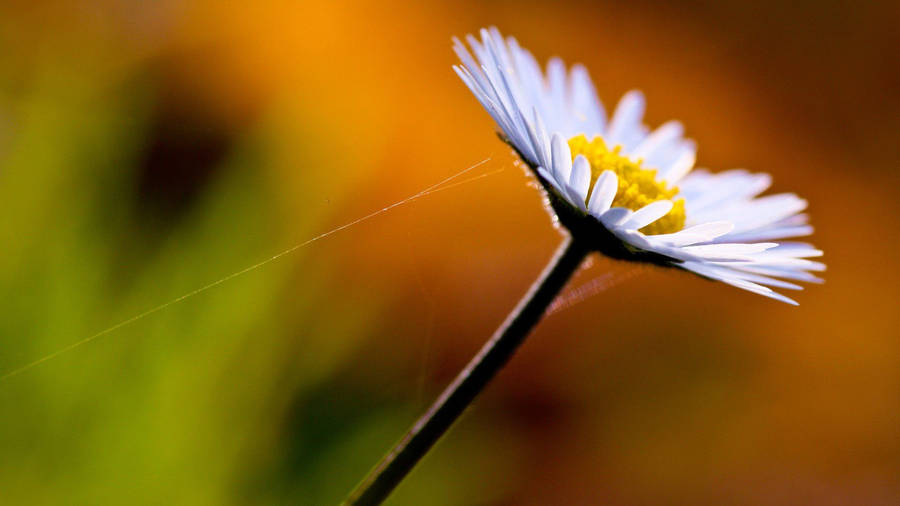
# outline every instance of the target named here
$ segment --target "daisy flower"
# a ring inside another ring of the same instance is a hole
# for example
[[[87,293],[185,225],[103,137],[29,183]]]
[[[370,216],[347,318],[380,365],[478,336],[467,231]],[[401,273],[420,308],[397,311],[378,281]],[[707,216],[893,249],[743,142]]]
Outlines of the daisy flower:
[[[759,196],[772,183],[769,175],[737,170],[714,173],[694,168],[696,145],[684,137],[682,124],[672,120],[652,130],[643,125],[644,99],[638,90],[626,93],[608,117],[585,68],[577,64],[569,70],[560,58],[550,59],[545,73],[532,55],[511,37],[504,38],[496,28],[481,30],[481,41],[471,35],[466,38],[471,51],[457,38],[453,47],[461,62],[453,68],[499,126],[501,136],[517,153],[541,185],[558,222],[570,230],[575,240],[589,243],[592,249],[614,258],[648,262],[677,268],[794,305],[795,301],[768,288],[803,289],[790,281],[822,282],[811,271],[824,271],[824,264],[808,259],[823,254],[808,243],[777,241],[812,234],[805,210],[808,202],[791,193]]]

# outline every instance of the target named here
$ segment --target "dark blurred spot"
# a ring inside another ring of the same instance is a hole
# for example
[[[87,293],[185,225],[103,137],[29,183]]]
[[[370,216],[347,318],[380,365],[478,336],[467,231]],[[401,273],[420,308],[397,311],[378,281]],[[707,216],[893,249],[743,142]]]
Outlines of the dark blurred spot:
[[[233,141],[232,135],[202,112],[163,102],[156,111],[150,127],[145,151],[138,165],[137,187],[140,216],[150,221],[167,223],[177,219],[184,214],[202,191],[215,177]]]
[[[513,421],[520,427],[536,433],[551,431],[551,432],[564,426],[568,418],[573,415],[573,407],[547,384],[537,380],[530,383],[524,388],[516,388],[508,390],[502,398],[496,401],[506,417]]]
[[[177,55],[167,55],[149,63],[140,77],[141,82],[150,83],[148,122],[143,150],[137,162],[136,184],[138,215],[146,224],[157,224],[163,227],[174,224],[188,211],[198,198],[222,170],[222,166],[233,146],[240,126],[228,121],[222,110],[223,105],[203,98],[212,91],[200,90],[189,75],[182,70]]]

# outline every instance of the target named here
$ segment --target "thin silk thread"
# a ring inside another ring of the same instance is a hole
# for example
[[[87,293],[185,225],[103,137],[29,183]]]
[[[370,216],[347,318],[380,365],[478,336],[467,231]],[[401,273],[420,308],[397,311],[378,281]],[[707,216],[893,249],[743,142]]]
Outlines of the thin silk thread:
[[[0,376],[0,382],[7,380],[52,359],[151,315],[247,273],[264,266],[294,252],[303,247],[380,215],[395,208],[426,196],[462,185],[470,183],[494,174],[501,172],[503,168],[492,171],[449,184],[453,180],[488,162],[492,158],[490,156],[437,183],[430,186],[411,196],[326,232],[325,232],[254,264],[150,309],[116,324],[81,340],[73,343],[31,362],[10,371]]]
[[[634,265],[624,271],[612,272],[606,273],[582,284],[560,295],[550,306],[544,315],[547,316],[566,310],[604,291],[645,272],[642,266]]]

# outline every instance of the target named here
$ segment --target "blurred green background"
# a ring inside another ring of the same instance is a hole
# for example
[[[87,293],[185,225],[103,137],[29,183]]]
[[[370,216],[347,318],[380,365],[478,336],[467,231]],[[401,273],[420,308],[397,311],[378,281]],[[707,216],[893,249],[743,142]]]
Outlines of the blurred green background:
[[[0,504],[336,504],[465,364],[521,295],[560,241],[537,198],[473,97],[451,72],[450,38],[494,23],[545,59],[554,54],[587,65],[608,108],[628,88],[645,90],[651,125],[679,117],[699,144],[699,165],[719,170],[740,166],[774,174],[776,191],[796,191],[810,200],[817,245],[826,251],[827,283],[798,294],[799,309],[671,271],[643,269],[598,258],[573,281],[576,286],[611,272],[627,280],[547,319],[478,403],[397,490],[391,505],[691,504],[900,504],[900,334],[896,228],[900,120],[898,4],[833,2],[561,2],[258,2],[4,1],[0,16],[0,375],[360,216],[400,200],[488,156],[493,158],[474,174],[503,169],[499,174],[401,206],[0,382]]]

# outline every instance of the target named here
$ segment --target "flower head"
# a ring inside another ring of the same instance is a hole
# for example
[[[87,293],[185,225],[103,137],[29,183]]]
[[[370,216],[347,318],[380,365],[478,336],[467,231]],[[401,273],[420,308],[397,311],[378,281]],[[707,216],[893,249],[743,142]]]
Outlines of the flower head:
[[[454,69],[497,124],[505,141],[512,146],[543,187],[557,219],[580,241],[589,242],[594,249],[615,258],[650,262],[681,269],[795,305],[792,300],[768,288],[802,289],[791,281],[822,282],[809,271],[824,271],[825,265],[808,259],[823,253],[807,243],[773,241],[812,234],[812,229],[805,214],[806,201],[790,193],[758,197],[770,184],[770,176],[735,169],[716,174],[694,169],[696,145],[683,137],[683,125],[672,120],[651,131],[642,122],[645,103],[640,91],[626,93],[608,118],[585,68],[578,64],[568,70],[560,58],[550,59],[545,73],[528,51],[521,48],[513,37],[503,38],[496,28],[481,30],[481,40],[468,36],[469,49],[456,38],[454,48],[461,61]]]

